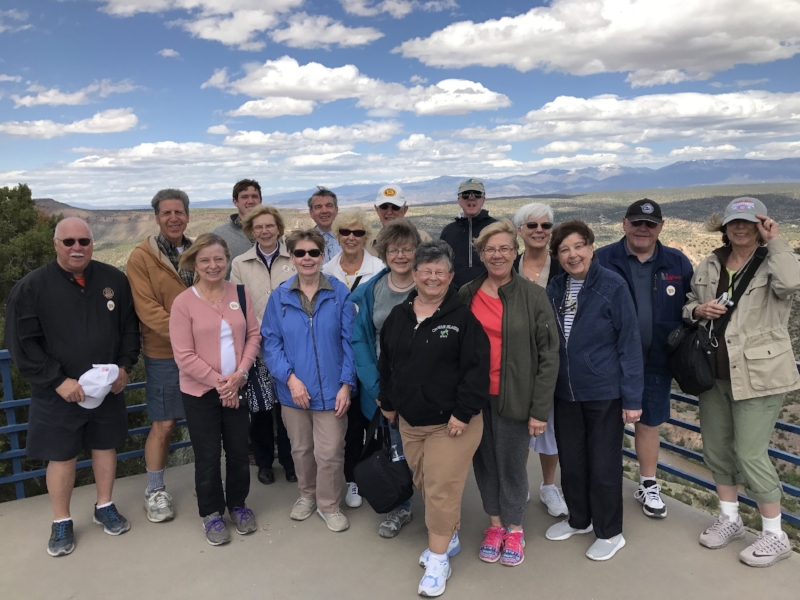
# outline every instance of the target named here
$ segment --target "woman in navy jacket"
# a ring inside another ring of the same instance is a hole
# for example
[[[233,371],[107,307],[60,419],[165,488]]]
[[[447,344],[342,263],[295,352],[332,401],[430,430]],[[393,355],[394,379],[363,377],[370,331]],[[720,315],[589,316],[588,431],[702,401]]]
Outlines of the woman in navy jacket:
[[[626,544],[622,534],[622,443],[624,424],[637,422],[640,418],[643,387],[643,364],[638,322],[632,298],[623,279],[594,260],[594,233],[584,222],[576,220],[563,223],[553,231],[550,249],[553,259],[557,259],[565,271],[550,281],[546,290],[558,324],[560,340],[560,365],[554,401],[555,429],[562,474],[562,484],[570,518],[549,528],[545,536],[552,540],[564,540],[576,534],[595,532],[597,539],[586,553],[591,560],[608,560]]]
[[[291,232],[285,241],[298,275],[282,283],[270,296],[262,323],[263,357],[274,378],[278,397],[283,409],[282,414],[290,438],[300,494],[290,515],[294,520],[305,520],[316,510],[331,531],[345,531],[350,523],[338,508],[344,483],[344,438],[351,392],[356,383],[353,351],[350,342],[353,330],[354,310],[347,287],[333,277],[328,278],[319,271],[324,260],[325,241],[316,229]]]

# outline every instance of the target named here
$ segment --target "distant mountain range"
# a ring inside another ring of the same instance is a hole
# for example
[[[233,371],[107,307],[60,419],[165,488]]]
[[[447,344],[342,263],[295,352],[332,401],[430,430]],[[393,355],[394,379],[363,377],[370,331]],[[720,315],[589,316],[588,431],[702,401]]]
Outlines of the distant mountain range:
[[[597,191],[672,188],[705,185],[774,183],[800,181],[800,158],[787,158],[778,160],[727,159],[682,161],[657,169],[611,165],[568,170],[550,169],[531,174],[484,180],[489,198],[588,193]],[[436,178],[402,185],[408,204],[429,204],[453,201],[461,177],[442,176]],[[342,205],[373,202],[379,185],[375,184],[340,185],[334,189]],[[264,203],[289,207],[302,206],[315,190],[304,190],[264,196]],[[192,207],[199,208],[231,207],[231,199],[227,199],[192,202]],[[87,209],[129,209],[146,208],[140,205],[117,205],[100,207],[74,202],[75,207]]]

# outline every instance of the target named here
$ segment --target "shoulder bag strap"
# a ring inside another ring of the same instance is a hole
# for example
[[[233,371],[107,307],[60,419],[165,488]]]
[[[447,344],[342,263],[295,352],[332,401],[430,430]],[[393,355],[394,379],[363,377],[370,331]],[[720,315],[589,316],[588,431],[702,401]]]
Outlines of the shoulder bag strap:
[[[742,274],[738,279],[738,284],[734,287],[732,300],[734,304],[724,315],[712,323],[718,331],[723,329],[730,319],[733,312],[736,308],[747,287],[754,276],[756,271],[767,256],[768,252],[766,248],[760,246],[755,252],[749,264]]]
[[[239,301],[240,307],[244,315],[246,323],[247,321],[247,315],[246,310],[247,306],[246,302],[245,289],[244,285],[240,284],[237,284],[237,293]]]
[[[362,275],[359,275],[354,281],[350,289],[351,294],[358,286],[362,278]]]
[[[380,407],[376,407],[376,410],[366,432],[366,441],[360,457],[359,458],[359,462],[364,459],[366,454],[370,447],[369,441],[374,438],[376,430],[381,422],[382,414]],[[359,411],[360,407],[358,407]]]

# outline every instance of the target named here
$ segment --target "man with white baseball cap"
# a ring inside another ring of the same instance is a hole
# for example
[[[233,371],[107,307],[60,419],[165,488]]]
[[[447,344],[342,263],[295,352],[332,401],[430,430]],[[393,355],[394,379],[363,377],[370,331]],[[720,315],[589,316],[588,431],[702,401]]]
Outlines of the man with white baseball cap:
[[[402,189],[399,185],[393,184],[380,187],[375,200],[375,210],[383,228],[390,222],[400,218],[404,218],[409,208]],[[429,242],[433,239],[425,230],[418,229],[422,242]],[[374,246],[377,239],[374,239],[366,248],[371,255],[377,256]]]

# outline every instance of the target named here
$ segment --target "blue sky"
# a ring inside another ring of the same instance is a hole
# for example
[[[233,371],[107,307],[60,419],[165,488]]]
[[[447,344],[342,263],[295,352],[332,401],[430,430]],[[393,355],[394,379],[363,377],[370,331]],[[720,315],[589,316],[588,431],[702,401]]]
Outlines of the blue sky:
[[[4,0],[0,9],[0,185],[30,184],[36,197],[94,204],[145,204],[162,187],[181,187],[195,200],[226,198],[236,179],[257,178],[266,194],[325,185],[414,181],[443,175],[499,177],[554,168],[572,169],[609,164],[652,167],[695,158],[780,158],[800,155],[800,0],[563,0],[495,3],[467,0],[85,0],[40,1]]]

